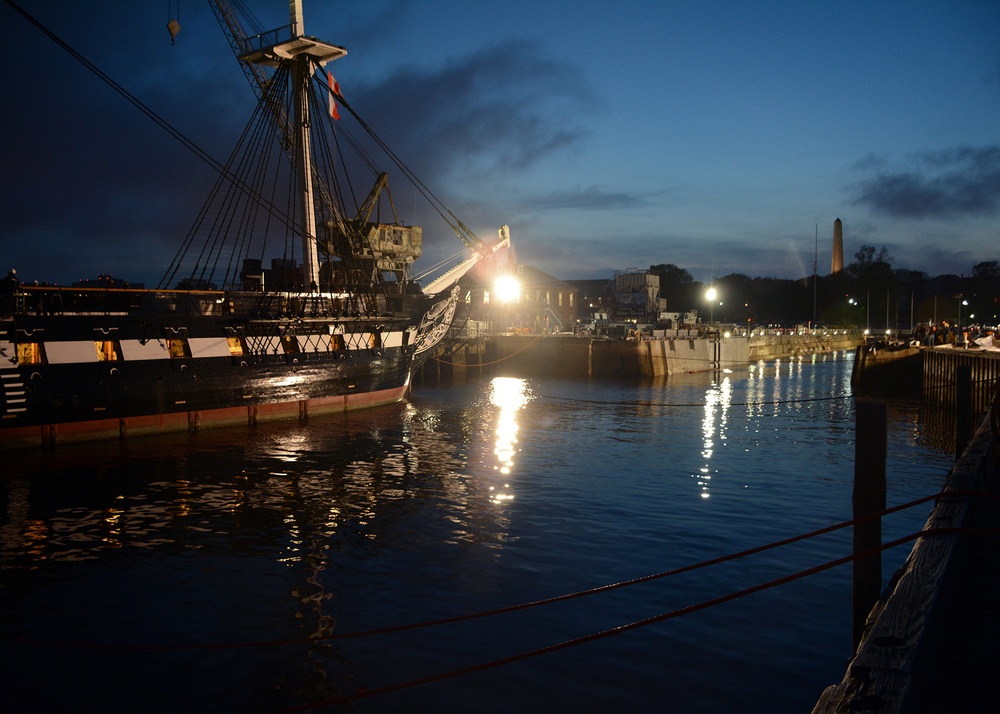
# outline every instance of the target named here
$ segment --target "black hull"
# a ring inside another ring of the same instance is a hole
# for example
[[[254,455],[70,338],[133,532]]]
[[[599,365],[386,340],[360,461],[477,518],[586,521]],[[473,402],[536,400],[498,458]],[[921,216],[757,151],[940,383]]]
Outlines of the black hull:
[[[4,319],[0,326],[0,444],[5,447],[228,424],[363,408],[401,400],[409,387],[411,370],[418,360],[412,339],[416,332],[410,317],[255,319],[216,315],[24,315]]]
[[[177,361],[165,364],[109,365],[40,365],[4,372],[3,427],[32,426],[114,417],[119,418],[285,402],[377,391],[405,386],[410,371],[399,350],[390,350],[382,357],[352,356],[341,359],[317,359],[295,364],[264,364],[252,365],[225,358]],[[17,395],[23,385],[24,400],[6,398],[8,391]]]

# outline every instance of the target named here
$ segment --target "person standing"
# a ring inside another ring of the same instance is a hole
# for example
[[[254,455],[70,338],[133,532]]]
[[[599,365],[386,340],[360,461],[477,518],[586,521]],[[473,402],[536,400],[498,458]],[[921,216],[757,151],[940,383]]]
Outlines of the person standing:
[[[16,270],[11,268],[6,277],[0,284],[0,295],[2,295],[2,306],[5,314],[14,314],[16,307],[17,294],[20,284],[16,276]]]

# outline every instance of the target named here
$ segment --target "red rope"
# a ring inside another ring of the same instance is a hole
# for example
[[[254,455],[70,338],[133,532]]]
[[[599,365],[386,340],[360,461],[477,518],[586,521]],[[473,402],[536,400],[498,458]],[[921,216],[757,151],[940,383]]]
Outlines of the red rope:
[[[373,689],[367,689],[309,704],[278,710],[280,712],[293,712],[342,703],[452,678],[535,657],[634,630],[684,615],[696,612],[825,571],[858,559],[864,558],[925,536],[954,535],[969,533],[1000,535],[1000,529],[933,528],[926,529],[861,552],[833,560],[799,572],[679,609],[566,641],[484,663],[473,665],[439,674]]]
[[[512,358],[532,345],[544,336],[539,334],[531,341],[521,348],[505,356],[500,359],[489,362],[474,364],[457,363],[447,361],[436,355],[431,356],[432,359],[442,364],[453,366],[472,368],[478,368],[486,366],[493,366]]]
[[[158,651],[232,649],[291,645],[378,635],[412,630],[505,614],[593,595],[688,572],[742,558],[815,537],[910,508],[933,500],[971,497],[1000,498],[1000,496],[978,491],[943,491],[861,517],[824,527],[810,532],[686,566],[580,591],[490,610],[438,619],[360,631],[333,634],[316,637],[254,642],[190,645],[125,645],[65,642],[35,639],[3,638],[25,644],[104,650]]]

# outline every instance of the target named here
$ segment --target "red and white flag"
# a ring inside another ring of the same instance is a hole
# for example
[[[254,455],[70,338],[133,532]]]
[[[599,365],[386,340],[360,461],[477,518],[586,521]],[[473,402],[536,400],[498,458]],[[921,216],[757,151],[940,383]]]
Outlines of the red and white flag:
[[[333,119],[338,120],[340,119],[339,111],[334,96],[336,95],[340,95],[339,85],[330,72],[328,72],[329,98],[329,109],[330,115]]]

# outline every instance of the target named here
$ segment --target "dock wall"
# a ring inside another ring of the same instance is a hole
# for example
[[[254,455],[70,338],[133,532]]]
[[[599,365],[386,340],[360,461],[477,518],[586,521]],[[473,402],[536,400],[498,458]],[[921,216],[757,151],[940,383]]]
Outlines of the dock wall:
[[[529,376],[598,377],[653,377],[737,367],[761,360],[778,359],[854,348],[860,340],[858,335],[819,336],[790,335],[726,336],[721,334],[697,337],[671,337],[635,340],[605,340],[569,335],[498,335],[465,341],[437,359],[452,369],[480,370],[490,369],[497,374]],[[439,369],[433,363],[428,368]]]

